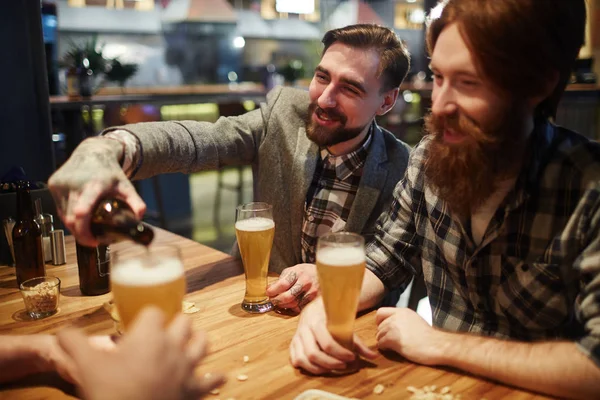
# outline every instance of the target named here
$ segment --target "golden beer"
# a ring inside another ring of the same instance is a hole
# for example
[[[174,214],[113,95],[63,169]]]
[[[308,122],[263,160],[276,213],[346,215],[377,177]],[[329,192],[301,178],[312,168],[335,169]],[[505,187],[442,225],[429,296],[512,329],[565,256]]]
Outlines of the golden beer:
[[[316,257],[317,268],[320,288],[327,318],[327,329],[336,341],[349,350],[353,350],[353,329],[365,268],[365,256],[363,248],[351,247],[325,247],[318,250]]]
[[[175,258],[154,259],[155,265],[151,267],[146,266],[143,259],[132,259],[124,261],[111,271],[111,288],[123,327],[127,329],[141,310],[148,305],[157,306],[166,316],[168,323],[182,310],[182,303],[186,290],[186,283],[183,265],[179,259]]]
[[[263,304],[269,300],[266,294],[268,268],[270,256],[274,235],[275,226],[272,219],[261,217],[253,217],[248,219],[238,220],[235,225],[236,236],[245,272],[246,280],[246,290],[244,298],[244,303],[255,304]]]

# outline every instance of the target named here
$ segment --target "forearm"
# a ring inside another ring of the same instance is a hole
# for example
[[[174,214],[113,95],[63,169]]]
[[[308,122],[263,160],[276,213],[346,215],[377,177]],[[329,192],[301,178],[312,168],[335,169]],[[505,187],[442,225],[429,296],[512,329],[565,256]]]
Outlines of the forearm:
[[[436,364],[455,367],[468,372],[515,386],[560,397],[588,399],[597,397],[600,392],[600,369],[577,348],[575,343],[566,341],[527,343],[439,331],[440,336],[440,358]]]
[[[263,126],[260,111],[256,110],[238,118],[221,118],[215,123],[191,121],[173,121],[142,123],[117,127],[118,130],[124,130],[135,136],[139,142],[141,162],[137,171],[131,178],[142,179],[160,174],[177,172],[188,173],[206,170],[212,170],[228,165],[247,165],[253,162],[258,146],[259,136],[263,130]]]
[[[23,336],[4,336],[0,341],[0,383],[4,383],[16,380],[25,376],[49,371],[53,370],[52,364],[49,358],[50,347],[54,345],[54,337],[49,335],[25,335]]]
[[[80,157],[85,157],[92,154],[106,158],[111,161],[113,160],[120,164],[124,154],[124,145],[119,141],[112,138],[96,137],[91,137],[84,140],[74,151],[73,156]]]
[[[386,291],[385,287],[376,275],[367,268],[365,272],[359,300],[358,310],[360,311],[377,306],[381,302],[385,295]]]

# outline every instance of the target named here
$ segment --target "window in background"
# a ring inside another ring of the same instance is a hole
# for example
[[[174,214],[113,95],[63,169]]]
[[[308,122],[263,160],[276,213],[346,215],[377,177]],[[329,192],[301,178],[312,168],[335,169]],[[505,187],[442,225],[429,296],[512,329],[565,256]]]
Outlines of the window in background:
[[[291,15],[297,15],[299,19],[311,22],[316,22],[320,21],[320,11],[319,13],[320,0],[261,0],[261,16],[265,19],[285,19]]]
[[[68,5],[71,7],[100,7],[122,9],[134,9],[138,10],[143,11],[153,10],[155,5],[153,0],[68,0]]]
[[[397,3],[395,8],[394,27],[397,29],[416,29],[421,30],[425,21],[425,13],[421,4],[413,3],[415,4],[407,3]]]

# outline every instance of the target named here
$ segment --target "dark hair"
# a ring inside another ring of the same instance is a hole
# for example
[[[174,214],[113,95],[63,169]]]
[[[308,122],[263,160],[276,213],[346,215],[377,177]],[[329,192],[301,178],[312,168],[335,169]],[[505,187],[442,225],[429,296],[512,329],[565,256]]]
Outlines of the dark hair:
[[[357,24],[331,30],[326,32],[322,40],[324,47],[323,56],[331,45],[338,42],[354,48],[375,50],[379,53],[380,59],[379,69],[377,73],[378,78],[383,76],[382,87],[382,91],[388,90],[399,87],[408,72],[410,65],[410,55],[405,45],[391,29],[374,24]]]
[[[437,7],[443,7],[440,18],[429,20],[426,39],[428,52],[431,55],[439,36],[445,27],[456,21],[463,38],[469,47],[479,71],[500,90],[510,96],[530,97],[543,93],[554,74],[558,72],[558,82],[551,94],[538,105],[535,112],[537,117],[555,117],[558,104],[568,82],[576,59],[584,42],[586,13],[584,0],[444,0]]]

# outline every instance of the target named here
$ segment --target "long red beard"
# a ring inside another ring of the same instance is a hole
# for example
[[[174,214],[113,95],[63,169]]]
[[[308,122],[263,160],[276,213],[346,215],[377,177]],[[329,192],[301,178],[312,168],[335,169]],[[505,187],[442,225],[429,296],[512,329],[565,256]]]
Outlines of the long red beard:
[[[502,128],[493,134],[486,133],[470,119],[460,114],[445,118],[430,114],[425,117],[425,133],[432,136],[428,149],[428,154],[425,163],[425,173],[428,183],[436,190],[439,197],[446,201],[452,211],[463,217],[469,216],[496,190],[498,181],[514,173],[515,166],[519,165],[525,146],[524,136],[522,132],[522,120],[513,114],[507,113],[508,118]],[[443,134],[445,129],[466,134],[467,138],[458,144],[449,144],[444,141]]]

